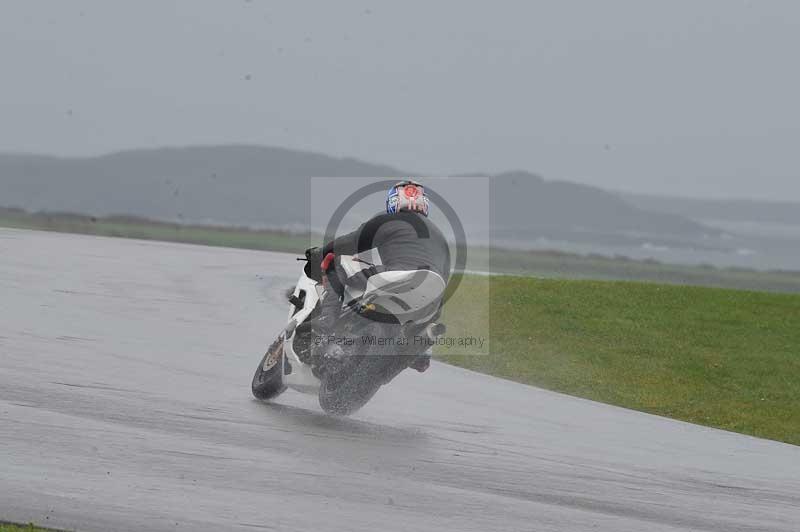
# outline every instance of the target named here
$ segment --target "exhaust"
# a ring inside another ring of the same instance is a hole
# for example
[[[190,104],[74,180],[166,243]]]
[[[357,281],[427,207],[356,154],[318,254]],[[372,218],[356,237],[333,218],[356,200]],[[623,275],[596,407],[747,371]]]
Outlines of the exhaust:
[[[435,340],[440,337],[444,335],[446,331],[446,325],[439,323],[431,323],[426,326],[425,331],[426,335],[432,340]]]

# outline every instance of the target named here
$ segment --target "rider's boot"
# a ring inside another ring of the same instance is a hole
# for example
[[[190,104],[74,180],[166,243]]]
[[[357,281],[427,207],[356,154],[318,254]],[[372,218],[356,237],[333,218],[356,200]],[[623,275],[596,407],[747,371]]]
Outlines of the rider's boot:
[[[412,368],[421,373],[426,371],[429,368],[432,354],[432,350],[430,348],[423,353],[418,355],[409,363],[409,367]]]
[[[343,354],[343,350],[335,341],[335,324],[341,310],[341,300],[338,294],[329,286],[323,293],[319,304],[320,310],[320,314],[314,321],[313,325],[315,353],[328,358],[337,358]]]

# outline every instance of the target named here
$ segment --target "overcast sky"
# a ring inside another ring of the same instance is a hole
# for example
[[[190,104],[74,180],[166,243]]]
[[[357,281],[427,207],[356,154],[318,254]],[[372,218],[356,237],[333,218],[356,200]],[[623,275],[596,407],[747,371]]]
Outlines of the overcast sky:
[[[788,1],[504,1],[281,2],[253,1],[59,1],[5,0],[0,8],[0,151],[22,151],[81,156],[137,147],[240,142],[282,146],[353,157],[429,174],[526,169],[553,179],[567,179],[627,191],[709,197],[751,197],[800,200],[800,2]]]

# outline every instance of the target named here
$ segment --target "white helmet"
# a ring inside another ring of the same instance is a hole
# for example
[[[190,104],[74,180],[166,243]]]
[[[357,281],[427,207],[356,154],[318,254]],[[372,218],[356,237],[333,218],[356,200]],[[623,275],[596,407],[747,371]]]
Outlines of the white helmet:
[[[386,211],[390,214],[395,214],[402,211],[413,211],[427,216],[429,211],[429,201],[425,192],[424,186],[417,182],[412,180],[405,180],[399,182],[390,188],[388,194],[386,202]]]

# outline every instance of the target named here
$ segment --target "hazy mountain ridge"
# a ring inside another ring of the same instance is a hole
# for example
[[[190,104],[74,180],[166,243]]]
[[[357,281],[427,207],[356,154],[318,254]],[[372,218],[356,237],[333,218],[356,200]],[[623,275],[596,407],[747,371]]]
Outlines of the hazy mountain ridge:
[[[612,193],[596,187],[564,181],[548,181],[537,175],[521,171],[498,174],[495,178],[493,190],[495,205],[503,207],[496,210],[494,227],[500,232],[508,228],[518,228],[531,224],[531,229],[541,230],[545,229],[550,233],[556,232],[611,233],[646,236],[698,236],[719,232],[677,215],[648,211],[631,205]]]
[[[164,220],[184,220],[259,226],[300,224],[306,222],[305,209],[308,193],[308,176],[370,176],[401,175],[397,169],[349,159],[271,147],[234,145],[222,146],[146,149],[121,152],[90,158],[65,158],[34,155],[0,154],[0,205],[23,208],[30,211],[56,211],[103,215],[125,214]]]
[[[800,225],[800,202],[745,199],[717,200],[702,199],[622,193],[618,195],[626,202],[643,209],[667,213],[698,220],[715,220],[737,222],[755,222]]]
[[[97,157],[69,158],[21,154],[0,154],[0,206],[23,208],[30,211],[74,212],[101,216],[123,214],[172,221],[179,220],[263,227],[302,226],[307,220],[309,176],[347,177],[402,177],[410,174],[388,166],[308,152],[263,146],[231,145],[130,150]],[[516,171],[499,174],[492,181],[493,221],[496,235],[502,238],[531,239],[542,237],[562,239],[628,239],[645,238],[650,241],[698,238],[716,231],[678,215],[651,211],[632,205],[617,195],[599,188],[563,181],[549,181],[528,172]]]

